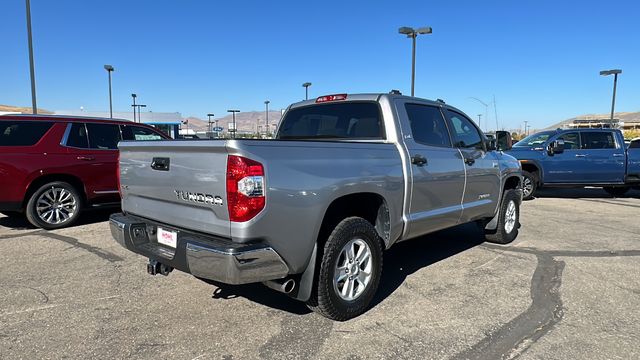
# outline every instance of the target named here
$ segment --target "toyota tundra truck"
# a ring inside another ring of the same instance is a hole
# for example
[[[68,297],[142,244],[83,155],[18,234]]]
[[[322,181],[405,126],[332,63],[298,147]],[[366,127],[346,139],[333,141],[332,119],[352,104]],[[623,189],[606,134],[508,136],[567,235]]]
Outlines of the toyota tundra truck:
[[[310,308],[333,320],[347,320],[366,311],[378,287],[383,266],[383,252],[396,243],[464,223],[477,222],[484,230],[488,241],[505,244],[515,239],[518,234],[522,176],[520,165],[516,159],[495,149],[472,120],[461,111],[440,101],[429,101],[392,92],[388,94],[335,94],[293,104],[286,111],[273,140],[230,139],[183,141],[120,142],[119,177],[123,211],[110,217],[111,232],[116,241],[126,248],[148,258],[147,272],[166,275],[174,268],[222,284],[262,283],[308,304]]]

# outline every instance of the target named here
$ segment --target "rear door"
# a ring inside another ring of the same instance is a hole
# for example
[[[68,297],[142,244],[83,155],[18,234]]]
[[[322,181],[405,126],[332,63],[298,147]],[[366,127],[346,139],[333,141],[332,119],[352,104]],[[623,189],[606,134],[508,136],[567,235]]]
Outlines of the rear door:
[[[494,152],[487,152],[481,132],[471,120],[462,113],[448,109],[445,109],[454,141],[454,145],[460,152],[463,159],[466,175],[466,185],[464,190],[462,222],[465,222],[492,215],[497,207],[500,196],[500,175],[499,162]]]
[[[116,174],[118,153],[117,145],[121,138],[119,126],[114,124],[86,123],[69,123],[62,145],[67,146],[67,162],[81,178],[84,183],[88,198],[93,202],[115,202],[119,200]]]
[[[459,152],[452,145],[451,139],[440,107],[431,104],[416,102],[408,102],[404,99],[397,101],[396,105],[401,118],[409,120],[401,122],[405,145],[407,149],[411,164],[411,196],[409,212],[409,220],[408,237],[414,237],[452,226],[458,223],[462,210],[461,204],[464,187],[464,165]]]
[[[617,141],[613,131],[585,131],[581,133],[582,143],[582,148],[585,154],[586,163],[583,172],[585,180],[590,183],[615,183],[624,181],[626,164],[624,144]]]

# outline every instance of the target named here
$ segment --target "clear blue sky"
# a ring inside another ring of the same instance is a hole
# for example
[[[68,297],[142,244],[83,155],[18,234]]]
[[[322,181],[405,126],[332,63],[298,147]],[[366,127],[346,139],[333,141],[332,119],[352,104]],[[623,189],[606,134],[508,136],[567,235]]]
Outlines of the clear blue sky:
[[[411,40],[396,33],[399,26],[433,26],[433,35],[418,37],[416,97],[441,98],[475,117],[485,107],[468,97],[477,97],[488,103],[496,96],[499,121],[509,128],[518,128],[525,119],[538,128],[580,114],[609,112],[613,79],[599,76],[599,69],[623,68],[618,84],[617,111],[640,111],[640,1],[616,1],[330,1],[131,1],[31,0],[39,108],[108,110],[107,74],[102,65],[111,64],[117,69],[113,75],[114,110],[129,111],[132,91],[155,112],[180,112],[185,116],[226,115],[226,109],[263,110],[263,100],[270,99],[274,110],[304,98],[303,82],[311,81],[310,96],[347,92],[385,92],[395,88],[410,93]],[[31,106],[24,0],[1,0],[0,5],[0,104]],[[489,120],[496,123],[491,110]]]

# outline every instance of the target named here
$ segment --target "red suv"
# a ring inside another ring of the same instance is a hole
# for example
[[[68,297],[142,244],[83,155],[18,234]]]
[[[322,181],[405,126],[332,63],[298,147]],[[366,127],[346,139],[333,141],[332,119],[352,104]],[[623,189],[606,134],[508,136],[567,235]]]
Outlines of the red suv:
[[[8,216],[19,216],[24,214],[32,225],[46,229],[53,229],[68,226],[76,220],[82,210],[92,206],[119,205],[119,194],[117,180],[118,142],[122,140],[159,140],[170,139],[167,135],[150,126],[124,121],[98,118],[38,115],[2,115],[0,119],[0,212]]]

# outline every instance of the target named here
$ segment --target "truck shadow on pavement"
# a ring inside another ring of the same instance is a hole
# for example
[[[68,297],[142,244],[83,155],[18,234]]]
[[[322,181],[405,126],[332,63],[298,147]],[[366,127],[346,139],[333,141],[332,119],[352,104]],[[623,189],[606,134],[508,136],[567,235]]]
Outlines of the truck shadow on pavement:
[[[601,188],[542,188],[537,190],[535,194],[535,198],[555,198],[578,199],[582,198],[603,199],[615,199],[615,197],[609,194]],[[618,198],[640,198],[640,191],[635,189],[631,189],[624,195]]]
[[[392,294],[401,286],[407,277],[419,270],[479,245],[484,242],[484,234],[474,222],[457,226],[392,246],[390,250],[385,252],[382,277],[376,294],[369,309],[372,309]],[[204,279],[199,279],[216,287],[212,295],[212,299],[232,299],[240,296],[259,304],[294,314],[303,315],[311,312],[305,304],[260,284],[230,285]]]
[[[119,211],[119,208],[103,208],[101,209],[90,209],[80,214],[78,221],[68,228],[108,221],[110,215]],[[26,220],[26,216],[19,216],[17,217],[0,217],[0,225],[15,230],[21,230],[38,229]]]

